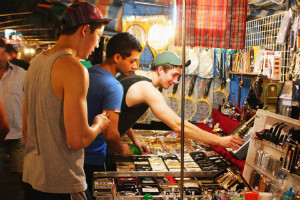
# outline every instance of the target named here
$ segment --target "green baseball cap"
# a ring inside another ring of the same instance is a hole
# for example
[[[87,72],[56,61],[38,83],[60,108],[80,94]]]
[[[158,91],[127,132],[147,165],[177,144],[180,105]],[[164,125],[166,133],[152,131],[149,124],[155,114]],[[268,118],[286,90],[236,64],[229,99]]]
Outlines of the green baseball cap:
[[[176,66],[182,66],[182,62],[181,58],[175,53],[166,51],[159,54],[153,59],[152,63],[156,66],[158,66],[168,64]],[[189,66],[191,64],[191,60],[188,60],[186,63],[185,67]]]

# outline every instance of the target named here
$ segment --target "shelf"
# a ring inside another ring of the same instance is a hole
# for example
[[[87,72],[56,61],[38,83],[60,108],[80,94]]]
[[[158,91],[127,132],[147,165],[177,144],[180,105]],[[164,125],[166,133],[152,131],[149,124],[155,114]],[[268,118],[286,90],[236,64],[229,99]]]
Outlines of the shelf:
[[[269,141],[256,139],[254,134],[252,134],[251,138],[244,170],[243,175],[248,183],[251,178],[251,171],[255,170],[272,181],[276,186],[280,187],[288,187],[291,185],[300,185],[300,176],[291,173],[281,168],[279,169],[280,173],[286,173],[284,180],[279,180],[279,178],[274,176],[273,173],[259,167],[255,165],[255,158],[257,150],[261,149],[265,152],[269,153],[274,159],[278,161],[282,158],[285,159],[288,149],[288,145],[286,144],[283,146],[275,145]],[[266,129],[270,128],[273,124],[278,123],[283,123],[287,125],[283,131],[289,131],[293,126],[296,130],[300,128],[300,121],[264,110],[257,110],[256,117],[253,128],[253,133]],[[283,179],[283,176],[280,177]]]
[[[254,76],[257,76],[261,74],[258,73],[249,73],[243,72],[245,73],[241,72],[231,72],[233,71],[229,72],[229,74],[240,75]]]
[[[116,195],[117,199],[128,200],[142,200],[144,199],[142,195],[138,195],[134,196],[117,196]],[[198,200],[202,199],[203,196],[201,195],[186,195],[184,196],[188,199]],[[165,195],[153,195],[153,199],[160,200],[167,199],[167,198],[163,196]],[[98,195],[97,200],[111,200],[112,198],[110,195],[109,197],[103,196],[99,196]],[[169,199],[173,199],[171,196]],[[179,199],[178,195],[176,198]]]
[[[147,176],[169,176],[180,177],[180,172],[166,171],[156,172],[158,171],[125,171],[123,172],[112,171],[108,172],[96,172],[94,173],[94,177],[128,177]],[[184,177],[198,177],[196,176],[203,177],[212,177],[217,174],[221,172],[219,171],[200,171],[196,172],[184,172]]]
[[[258,167],[248,163],[245,164],[247,165],[259,172],[261,174],[267,177],[275,183],[278,183],[278,178],[273,176],[273,175],[266,171]]]
[[[257,116],[265,116],[269,118],[271,117],[272,118],[278,122],[285,122],[285,123],[295,127],[297,130],[297,127],[300,128],[300,120],[298,120],[285,116],[270,112],[265,110],[259,109],[257,112]]]
[[[252,142],[253,140],[254,144],[258,144],[257,143],[261,145],[267,146],[281,153],[282,154],[286,153],[286,146],[282,148],[281,146],[273,144],[272,142],[265,140],[260,140],[253,138],[252,137]]]

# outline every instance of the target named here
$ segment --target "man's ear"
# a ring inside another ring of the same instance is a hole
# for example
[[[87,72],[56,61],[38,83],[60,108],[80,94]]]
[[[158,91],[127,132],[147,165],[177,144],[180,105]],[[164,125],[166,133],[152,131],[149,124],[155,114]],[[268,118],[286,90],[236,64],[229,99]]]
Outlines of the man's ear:
[[[158,66],[157,71],[159,76],[160,74],[161,76],[161,74],[164,70],[162,66]]]
[[[116,63],[118,63],[122,60],[123,60],[122,56],[118,53],[117,53],[115,54],[114,54],[113,58]]]
[[[80,27],[80,33],[82,36],[86,36],[87,33],[90,27],[90,26],[91,25],[87,24]]]

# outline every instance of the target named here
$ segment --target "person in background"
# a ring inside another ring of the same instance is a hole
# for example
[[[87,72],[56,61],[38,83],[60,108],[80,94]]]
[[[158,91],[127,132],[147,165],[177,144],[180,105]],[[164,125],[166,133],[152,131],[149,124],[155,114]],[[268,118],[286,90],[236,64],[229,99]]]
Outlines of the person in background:
[[[3,102],[1,98],[0,99],[0,145],[3,142],[6,136],[10,130],[10,129],[7,119],[5,110]]]
[[[120,83],[114,78],[118,72],[127,75],[137,68],[137,62],[142,48],[138,40],[132,35],[128,33],[120,33],[113,36],[107,43],[107,54],[106,59],[101,65],[95,65],[89,69],[90,85],[87,96],[88,116],[89,124],[93,123],[94,116],[104,111],[109,114],[110,124],[89,146],[85,148],[85,158],[84,169],[86,174],[88,186],[91,193],[93,192],[92,186],[93,182],[93,173],[96,171],[104,171],[106,166],[104,166],[106,155],[106,150],[107,144],[114,151],[125,157],[129,156],[129,148],[127,144],[123,145],[121,144],[120,135],[118,131],[118,124],[119,114],[121,111],[121,105],[123,94],[123,89]],[[138,139],[133,138],[133,142],[138,146],[142,145]]]
[[[146,72],[138,70],[128,77],[123,78],[119,80],[124,89],[124,94],[121,109],[122,111],[119,117],[119,123],[118,127],[121,134],[129,134],[134,135],[132,127],[136,122],[144,113],[150,107],[155,116],[171,128],[174,132],[181,133],[181,118],[167,105],[161,92],[157,88],[161,87],[167,89],[174,84],[178,84],[178,78],[181,73],[182,60],[174,53],[170,52],[164,52],[157,55],[153,60],[150,71]],[[230,136],[222,137],[215,135],[203,130],[189,122],[187,120],[184,125],[185,137],[189,138],[209,144],[218,145],[224,147],[229,147],[236,149],[243,144],[243,140],[241,138],[234,136]]]
[[[25,183],[25,200],[39,200],[43,199],[52,200],[67,200],[87,199],[85,192],[87,186],[83,168],[84,158],[84,148],[88,146],[109,124],[109,120],[104,112],[95,116],[90,127],[87,118],[87,109],[86,96],[89,86],[89,78],[87,69],[75,58],[86,59],[98,45],[100,37],[103,33],[104,27],[112,20],[103,18],[99,9],[93,5],[86,2],[79,2],[70,5],[64,12],[61,19],[61,34],[54,47],[37,55],[32,60],[24,81],[23,126],[23,132],[26,146],[24,162],[24,169],[23,180]]]
[[[25,70],[27,70],[29,66],[29,63],[23,60],[15,58],[17,57],[17,53],[18,53],[16,49],[11,44],[7,44],[6,47],[6,54],[9,62],[13,64],[23,68]]]
[[[36,55],[41,54],[39,53],[43,52],[43,49],[39,47],[39,48],[36,49]]]
[[[22,132],[22,105],[24,93],[23,90],[24,76],[25,78],[26,71],[20,67],[8,62],[6,51],[6,44],[4,40],[0,38],[0,92],[0,99],[3,100],[3,104],[6,112],[6,116],[10,129],[4,140],[0,145],[0,173],[3,172],[5,157],[7,153],[9,153],[11,162],[11,172],[17,174],[17,175],[21,181],[23,167],[23,160],[25,148],[24,143]]]

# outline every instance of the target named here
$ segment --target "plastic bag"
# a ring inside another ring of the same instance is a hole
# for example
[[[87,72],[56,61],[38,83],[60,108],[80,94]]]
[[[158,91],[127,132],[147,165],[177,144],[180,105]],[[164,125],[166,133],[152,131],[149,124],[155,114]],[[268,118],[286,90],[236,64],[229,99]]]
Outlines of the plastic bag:
[[[284,44],[288,31],[289,30],[292,17],[292,12],[291,7],[285,14],[281,21],[281,23],[279,31],[277,37],[276,43],[279,44]]]

